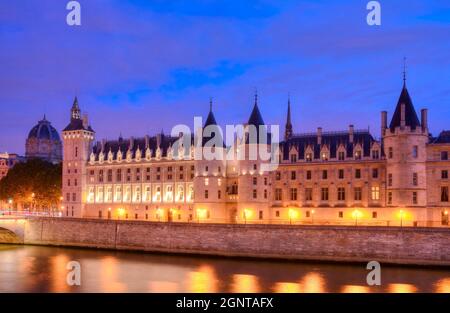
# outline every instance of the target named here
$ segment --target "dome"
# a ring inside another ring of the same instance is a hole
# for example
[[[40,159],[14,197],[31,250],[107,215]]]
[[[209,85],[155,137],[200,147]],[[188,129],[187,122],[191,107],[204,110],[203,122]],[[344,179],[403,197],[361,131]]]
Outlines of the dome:
[[[49,140],[56,141],[60,141],[60,138],[58,133],[56,129],[52,126],[50,122],[46,120],[45,115],[43,119],[43,120],[39,121],[37,125],[33,127],[29,133],[28,138],[29,139]]]

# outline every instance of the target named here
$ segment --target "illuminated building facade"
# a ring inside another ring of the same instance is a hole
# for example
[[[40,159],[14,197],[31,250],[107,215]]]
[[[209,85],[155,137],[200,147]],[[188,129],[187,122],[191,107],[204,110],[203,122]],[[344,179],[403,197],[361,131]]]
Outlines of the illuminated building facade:
[[[263,162],[258,160],[199,160],[194,157],[197,147],[195,143],[183,158],[176,158],[173,145],[180,138],[160,135],[93,143],[95,133],[81,113],[76,99],[72,108],[70,124],[64,130],[63,174],[64,216],[70,217],[181,222],[324,224],[414,226],[448,226],[449,197],[450,131],[442,131],[438,137],[433,137],[428,130],[427,109],[422,109],[419,121],[405,83],[389,125],[386,111],[381,113],[381,140],[376,140],[368,130],[356,130],[351,124],[346,131],[326,132],[319,127],[315,133],[294,134],[289,103],[284,139],[278,146],[279,167],[271,172],[261,170]],[[246,127],[264,125],[255,96],[255,103]],[[217,124],[211,108],[202,130]],[[262,143],[248,141],[245,136],[236,143],[245,149]],[[214,148],[217,154],[226,154],[231,148],[219,145]]]

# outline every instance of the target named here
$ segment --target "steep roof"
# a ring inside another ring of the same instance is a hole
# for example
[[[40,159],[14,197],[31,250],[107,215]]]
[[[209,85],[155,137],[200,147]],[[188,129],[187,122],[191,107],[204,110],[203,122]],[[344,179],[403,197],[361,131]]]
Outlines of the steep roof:
[[[289,152],[293,146],[298,150],[298,159],[304,159],[306,150],[308,146],[312,148],[314,156],[314,159],[320,159],[320,152],[323,146],[327,146],[330,153],[330,158],[336,158],[338,149],[342,145],[345,149],[347,159],[353,157],[354,149],[358,144],[362,146],[362,156],[369,157],[371,148],[376,141],[368,130],[354,130],[353,142],[350,142],[350,135],[349,131],[323,132],[322,134],[321,145],[318,144],[317,135],[316,133],[294,135],[289,139],[280,143],[280,147],[282,151],[284,159],[289,159]]]
[[[222,141],[222,146],[225,147],[223,135],[220,127],[217,123],[212,109],[212,100],[210,100],[210,110],[208,114],[207,118],[203,127],[203,132],[207,128],[208,128],[208,132],[212,132],[210,136],[203,136],[202,141],[202,146],[204,146],[211,140],[215,137],[217,136],[218,140]]]
[[[82,118],[81,117],[81,110],[80,110],[77,97],[75,97],[74,102],[71,109],[71,120],[69,124],[63,129],[63,131],[67,131],[84,130],[92,132],[94,132],[90,125],[86,127],[83,122]]]
[[[433,138],[432,141],[432,143],[437,144],[444,144],[450,143],[450,130],[445,130],[447,131],[442,131],[437,138]]]
[[[405,125],[410,127],[413,130],[420,126],[420,123],[413,105],[412,101],[405,84],[404,84],[393,116],[389,127],[393,132],[396,127],[401,127],[401,107],[403,103],[405,106]]]

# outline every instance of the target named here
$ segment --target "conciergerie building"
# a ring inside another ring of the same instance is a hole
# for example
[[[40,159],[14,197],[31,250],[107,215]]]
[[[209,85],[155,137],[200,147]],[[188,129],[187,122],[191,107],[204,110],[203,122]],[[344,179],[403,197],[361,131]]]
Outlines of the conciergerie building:
[[[381,112],[381,140],[376,140],[368,130],[357,130],[351,125],[344,131],[326,132],[320,127],[313,133],[297,134],[293,132],[289,101],[283,141],[277,143],[276,156],[279,165],[273,170],[263,170],[266,160],[243,158],[221,158],[210,160],[195,157],[198,149],[209,149],[218,154],[237,154],[241,148],[246,151],[261,145],[268,149],[274,139],[267,129],[268,140],[261,141],[264,135],[251,140],[250,129],[263,130],[265,124],[258,107],[257,96],[243,135],[235,140],[232,146],[221,144],[211,147],[206,144],[213,133],[202,131],[218,126],[211,107],[205,123],[191,138],[192,146],[177,145],[184,153],[177,153],[176,143],[180,138],[159,134],[151,136],[95,142],[95,133],[86,116],[82,116],[77,98],[73,103],[69,125],[63,131],[63,215],[70,217],[172,222],[320,224],[418,226],[447,226],[449,209],[450,131],[443,131],[436,138],[430,134],[428,128],[427,109],[421,109],[419,118],[404,82],[396,107],[388,124],[388,112]]]

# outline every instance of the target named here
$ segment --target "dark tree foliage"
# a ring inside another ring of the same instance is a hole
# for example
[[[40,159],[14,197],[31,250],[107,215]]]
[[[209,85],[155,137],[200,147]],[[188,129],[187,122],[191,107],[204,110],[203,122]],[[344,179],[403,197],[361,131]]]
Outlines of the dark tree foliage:
[[[7,202],[12,199],[15,207],[29,208],[39,210],[57,208],[61,196],[62,182],[62,169],[61,164],[56,165],[39,159],[31,159],[24,163],[17,163],[0,182],[0,200]]]

